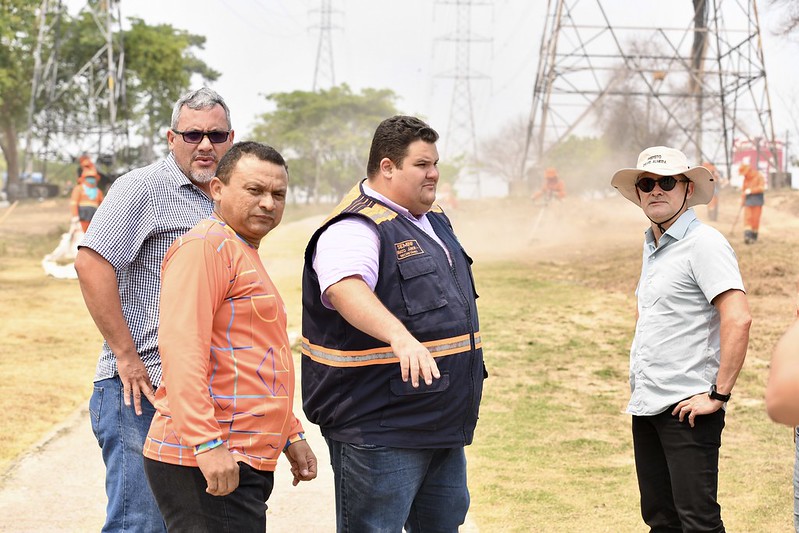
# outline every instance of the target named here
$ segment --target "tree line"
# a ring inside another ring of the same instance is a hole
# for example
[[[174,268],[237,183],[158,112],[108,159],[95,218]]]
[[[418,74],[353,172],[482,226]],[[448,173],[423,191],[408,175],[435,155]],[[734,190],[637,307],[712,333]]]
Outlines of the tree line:
[[[98,19],[101,2],[89,2],[95,7],[71,16],[60,3],[43,15],[40,0],[1,0],[0,5],[0,148],[5,159],[9,185],[19,182],[26,137],[40,143],[46,134],[74,147],[81,146],[87,135],[110,125],[109,99],[90,99],[87,94],[103,84],[120,83],[124,75],[124,93],[116,97],[116,122],[130,125],[129,139],[135,137],[140,144],[118,149],[111,155],[117,168],[131,168],[150,163],[158,157],[156,147],[163,142],[163,130],[170,122],[173,103],[199,79],[211,87],[221,74],[196,56],[204,47],[206,38],[166,24],[151,25],[140,19],[130,17],[128,28],[116,35],[111,46],[114,57],[124,56],[124,71],[114,71],[115,65],[102,59],[110,43]],[[387,89],[365,89],[356,94],[346,84],[323,90],[265,94],[273,110],[258,117],[250,138],[277,146],[290,162],[293,190],[308,201],[341,196],[364,171],[371,134],[380,120],[397,113],[395,93]],[[66,151],[49,156],[67,162],[78,155]],[[38,76],[40,89],[34,92],[34,79]]]

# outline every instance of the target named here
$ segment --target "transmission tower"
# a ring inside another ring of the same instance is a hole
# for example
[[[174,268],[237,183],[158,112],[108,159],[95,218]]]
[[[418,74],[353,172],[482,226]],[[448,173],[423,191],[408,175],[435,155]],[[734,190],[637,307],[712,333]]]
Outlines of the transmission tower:
[[[757,9],[755,0],[686,0],[667,2],[656,0],[637,0],[632,10],[628,1],[549,0],[527,132],[528,162],[543,166],[550,151],[572,134],[590,129],[589,117],[597,118],[605,107],[615,103],[629,106],[629,113],[640,113],[641,124],[658,114],[674,143],[696,161],[714,161],[731,175],[734,142],[744,139],[765,147],[769,158],[776,153],[775,141]],[[768,168],[780,169],[774,159]]]
[[[120,0],[103,0],[99,2],[88,2],[79,14],[85,11],[91,16],[103,43],[90,59],[74,72],[59,72],[62,21],[65,10],[60,0],[42,0],[40,7],[39,28],[34,57],[34,72],[28,116],[24,162],[30,167],[35,153],[46,166],[46,161],[54,156],[86,152],[114,168],[118,150],[128,147],[128,130],[126,120],[119,121],[119,111],[125,107],[124,49],[122,39]],[[86,107],[66,117],[54,111],[55,105],[69,92],[78,94],[77,101]],[[42,60],[42,50],[49,50],[46,61]]]
[[[455,27],[453,32],[437,39],[455,44],[454,67],[435,77],[453,79],[453,84],[446,138],[444,144],[446,153],[456,156],[466,156],[468,160],[478,161],[478,151],[474,115],[474,103],[472,91],[473,82],[477,80],[489,80],[488,76],[473,70],[471,63],[471,48],[474,43],[488,43],[491,39],[477,35],[472,30],[472,6],[491,7],[491,2],[483,0],[438,0],[437,4],[453,6],[455,11],[454,21]]]
[[[332,0],[320,0],[320,6],[318,10],[319,16],[319,24],[315,27],[318,31],[317,51],[312,90],[314,92],[324,87],[328,88],[335,86],[335,76],[333,56],[332,37],[333,24],[332,23],[332,16],[334,11],[332,8]]]

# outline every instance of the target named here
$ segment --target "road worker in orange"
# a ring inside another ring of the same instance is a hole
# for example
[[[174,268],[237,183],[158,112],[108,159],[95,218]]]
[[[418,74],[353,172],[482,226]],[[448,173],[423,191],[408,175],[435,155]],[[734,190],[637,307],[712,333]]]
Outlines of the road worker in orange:
[[[740,165],[738,171],[743,177],[741,202],[744,209],[744,244],[754,244],[757,240],[764,199],[765,182],[763,176],[757,169],[752,167],[745,163]]]
[[[79,158],[81,173],[78,179],[78,183],[72,190],[70,203],[72,218],[72,223],[75,228],[79,224],[83,232],[87,230],[90,222],[94,214],[102,201],[104,197],[102,190],[98,187],[99,177],[99,173],[89,157],[84,155]]]
[[[559,177],[557,170],[553,167],[549,167],[545,169],[545,179],[541,188],[533,194],[532,198],[534,201],[543,197],[546,204],[553,198],[562,199],[566,196],[565,183]]]

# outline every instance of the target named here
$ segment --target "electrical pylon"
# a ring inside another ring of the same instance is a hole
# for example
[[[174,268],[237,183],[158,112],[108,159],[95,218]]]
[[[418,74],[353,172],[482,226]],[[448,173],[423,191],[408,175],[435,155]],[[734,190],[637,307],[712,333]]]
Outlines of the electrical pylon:
[[[332,31],[333,27],[332,20],[333,11],[332,6],[332,0],[320,0],[320,6],[318,10],[319,16],[318,34],[317,51],[313,81],[312,92],[322,88],[329,88],[335,86],[335,76],[332,41]]]
[[[465,161],[474,165],[470,170],[475,182],[476,194],[480,197],[479,152],[476,133],[474,113],[473,82],[480,80],[489,80],[488,76],[473,69],[471,63],[471,48],[474,43],[489,43],[491,39],[475,34],[472,30],[472,7],[490,7],[492,2],[484,0],[438,0],[436,4],[454,5],[455,13],[454,21],[455,25],[454,31],[436,40],[454,43],[455,50],[453,68],[435,76],[439,78],[448,78],[453,80],[452,94],[446,136],[444,140],[444,150],[448,158],[463,157]]]
[[[549,0],[528,126],[526,164],[544,165],[548,152],[571,134],[588,128],[589,117],[613,101],[633,102],[643,102],[646,113],[659,113],[670,133],[677,132],[674,143],[696,161],[714,161],[731,175],[733,145],[737,138],[775,147],[775,140],[756,0],[688,0],[664,2],[657,0],[636,0],[634,10],[631,3],[622,1]],[[777,161],[770,161],[770,167],[778,169]]]
[[[60,0],[42,0],[40,7],[39,28],[34,57],[34,74],[32,82],[32,93],[29,108],[24,159],[29,167],[35,152],[44,164],[53,154],[87,152],[114,168],[118,151],[128,146],[128,130],[126,121],[120,121],[118,115],[125,102],[124,50],[122,43],[121,14],[119,10],[120,0],[103,0],[99,2],[87,2],[83,9],[89,12],[104,43],[89,60],[73,73],[58,72],[62,16],[65,12]],[[85,110],[77,115],[77,119],[59,121],[53,111],[54,104],[68,91],[79,91],[81,101],[85,103]],[[42,52],[49,49],[47,60],[42,62]]]

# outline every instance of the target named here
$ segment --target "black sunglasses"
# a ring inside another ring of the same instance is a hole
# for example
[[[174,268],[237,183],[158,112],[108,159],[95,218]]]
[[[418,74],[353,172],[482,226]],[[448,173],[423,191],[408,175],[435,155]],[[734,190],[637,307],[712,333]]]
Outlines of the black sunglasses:
[[[194,131],[180,131],[172,129],[175,134],[180,134],[185,142],[191,144],[200,144],[206,135],[212,144],[218,144],[227,141],[230,133],[229,131],[210,131],[208,132],[192,130]]]
[[[656,179],[649,177],[640,178],[636,183],[636,187],[643,192],[648,193],[652,192],[656,184],[664,191],[672,191],[678,182],[688,182],[691,180],[683,179],[679,179],[672,176],[666,176]]]

